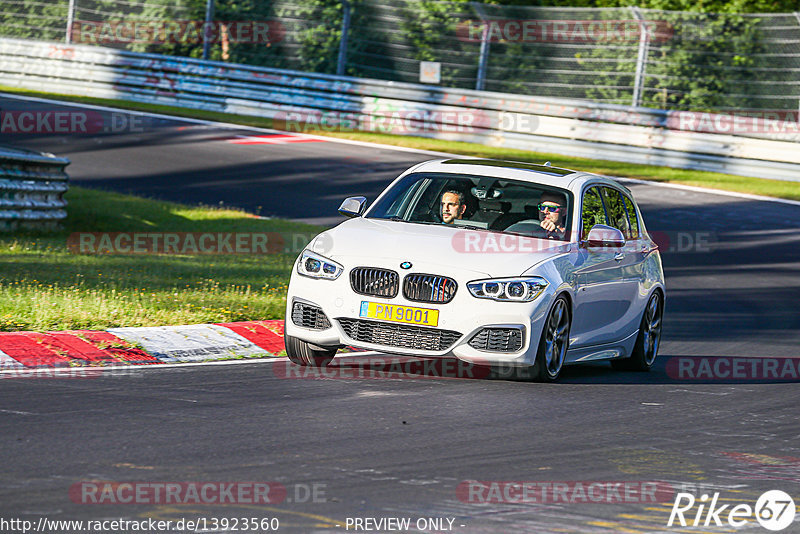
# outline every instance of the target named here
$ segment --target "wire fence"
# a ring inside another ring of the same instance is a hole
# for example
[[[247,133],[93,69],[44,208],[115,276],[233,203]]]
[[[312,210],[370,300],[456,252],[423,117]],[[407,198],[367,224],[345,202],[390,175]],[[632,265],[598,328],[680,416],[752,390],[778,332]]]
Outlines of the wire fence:
[[[258,2],[223,0],[0,0],[0,36],[86,44],[271,67],[419,83],[421,70],[433,68],[441,86],[551,97],[587,99],[598,102],[676,110],[734,111],[744,115],[796,117],[800,103],[800,13],[770,14],[708,14],[633,8],[552,8],[422,0],[278,0]]]

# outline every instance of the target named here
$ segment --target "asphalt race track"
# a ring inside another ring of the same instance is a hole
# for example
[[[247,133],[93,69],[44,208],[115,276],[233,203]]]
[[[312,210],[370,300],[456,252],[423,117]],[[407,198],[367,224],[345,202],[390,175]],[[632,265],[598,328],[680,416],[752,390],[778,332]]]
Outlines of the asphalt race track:
[[[436,371],[417,379],[385,372],[393,359],[377,356],[369,378],[360,378],[359,356],[336,359],[329,377],[299,375],[283,361],[111,372],[93,380],[0,380],[0,517],[29,520],[206,519],[206,532],[233,532],[233,518],[279,518],[280,532],[399,531],[365,519],[409,518],[411,532],[524,533],[769,532],[751,515],[739,530],[727,524],[730,510],[739,503],[752,507],[766,490],[783,490],[800,506],[800,433],[798,373],[800,334],[800,206],[644,184],[630,184],[649,229],[661,245],[668,290],[663,342],[655,369],[647,374],[614,372],[606,363],[568,368],[555,386],[502,378],[441,378]],[[429,155],[332,142],[297,142],[265,137],[243,145],[239,139],[267,133],[147,117],[139,131],[6,135],[4,141],[69,157],[72,183],[186,202],[240,206],[263,214],[333,224],[340,199],[354,193],[373,199],[391,178]],[[269,484],[271,503],[201,501],[124,503],[116,491],[125,482],[152,486],[162,483]],[[677,491],[693,494],[698,503],[684,514],[689,527],[667,526]],[[57,109],[57,105],[2,99],[0,110]],[[705,512],[717,492],[719,515],[723,527]],[[113,488],[103,504],[91,504],[98,488]],[[510,482],[522,482],[535,489],[525,496]],[[782,532],[800,532],[799,517]]]

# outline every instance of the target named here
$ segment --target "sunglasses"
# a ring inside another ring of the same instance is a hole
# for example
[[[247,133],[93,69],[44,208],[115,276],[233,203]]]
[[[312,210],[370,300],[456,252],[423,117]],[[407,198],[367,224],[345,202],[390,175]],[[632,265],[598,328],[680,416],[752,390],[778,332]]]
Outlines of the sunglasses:
[[[556,206],[541,204],[539,204],[538,207],[539,211],[543,212],[547,212],[558,213],[561,211],[562,207],[560,206]]]

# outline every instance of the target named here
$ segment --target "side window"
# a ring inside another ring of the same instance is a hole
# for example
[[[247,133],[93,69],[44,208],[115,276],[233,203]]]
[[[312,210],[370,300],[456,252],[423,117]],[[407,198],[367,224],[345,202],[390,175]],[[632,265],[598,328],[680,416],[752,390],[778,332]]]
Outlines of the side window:
[[[621,194],[615,189],[607,187],[602,187],[603,195],[609,221],[609,225],[620,230],[627,239],[631,235],[626,209]]]
[[[597,224],[607,224],[605,213],[598,188],[594,186],[585,192],[583,198],[581,216],[581,239],[585,238],[593,226]]]
[[[638,221],[637,214],[635,206],[630,198],[623,194],[623,198],[628,216],[628,218],[630,225],[630,234],[629,239],[639,239],[639,234]]]

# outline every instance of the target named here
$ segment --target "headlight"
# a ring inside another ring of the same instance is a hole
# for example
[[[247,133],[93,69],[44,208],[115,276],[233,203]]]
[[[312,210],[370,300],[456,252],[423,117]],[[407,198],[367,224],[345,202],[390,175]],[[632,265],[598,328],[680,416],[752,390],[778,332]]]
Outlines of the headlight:
[[[543,277],[533,277],[494,279],[469,282],[467,286],[470,292],[474,297],[490,299],[498,301],[521,302],[528,302],[533,300],[539,296],[549,283]]]
[[[323,256],[308,250],[304,250],[299,259],[297,266],[297,272],[302,275],[314,278],[318,278],[335,279],[339,277],[343,271],[343,266]]]

